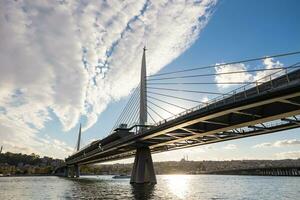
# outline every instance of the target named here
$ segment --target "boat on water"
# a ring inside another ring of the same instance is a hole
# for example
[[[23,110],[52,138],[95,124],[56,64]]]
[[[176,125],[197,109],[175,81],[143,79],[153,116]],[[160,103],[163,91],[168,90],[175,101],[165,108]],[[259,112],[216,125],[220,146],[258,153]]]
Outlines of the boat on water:
[[[6,174],[2,174],[1,172],[0,177],[7,177],[12,175],[10,173]]]
[[[116,175],[111,178],[115,179],[126,179],[132,177],[130,175],[122,174],[118,175]]]

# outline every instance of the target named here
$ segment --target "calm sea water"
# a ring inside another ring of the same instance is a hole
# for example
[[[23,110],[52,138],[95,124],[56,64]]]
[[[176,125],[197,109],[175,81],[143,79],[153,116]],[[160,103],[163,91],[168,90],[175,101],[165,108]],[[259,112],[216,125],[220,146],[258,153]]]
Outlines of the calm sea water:
[[[120,199],[124,200],[129,199],[161,199],[165,200],[172,199],[241,199],[273,199],[277,200],[282,199],[300,199],[300,178],[296,177],[280,177],[246,176],[199,175],[161,175],[156,177],[158,182],[155,186],[133,186],[129,184],[129,179],[114,179],[110,176],[84,176],[78,179],[54,177],[0,177],[0,200],[19,199],[111,199]]]

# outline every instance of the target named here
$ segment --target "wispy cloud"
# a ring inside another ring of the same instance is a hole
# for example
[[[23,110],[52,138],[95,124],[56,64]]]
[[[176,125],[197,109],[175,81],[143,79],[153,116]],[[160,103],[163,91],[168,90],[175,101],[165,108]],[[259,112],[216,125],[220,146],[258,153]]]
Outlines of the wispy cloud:
[[[253,148],[260,148],[271,147],[274,145],[271,143],[262,143],[260,144],[254,145]]]
[[[65,158],[66,155],[69,155],[74,152],[74,148],[71,147],[61,140],[55,139],[47,135],[43,136],[44,135],[38,135],[39,137],[36,136],[36,133],[30,130],[26,130],[22,127],[16,127],[13,129],[4,125],[0,125],[1,130],[6,131],[10,134],[1,134],[1,143],[4,147],[4,151],[7,151],[19,153],[20,152],[29,154],[36,153],[40,155],[44,155],[51,156],[57,158]]]
[[[229,150],[233,150],[237,149],[237,146],[234,144],[227,144],[224,148],[223,146],[224,149]]]
[[[291,151],[287,152],[283,152],[275,154],[275,156],[279,159],[299,159],[300,157],[300,151]]]
[[[300,145],[300,140],[295,139],[292,139],[288,140],[280,140],[273,143],[264,143],[258,144],[253,146],[253,148],[258,148],[273,147],[280,147],[293,146]]]
[[[279,147],[288,146],[300,145],[300,140],[294,139],[290,139],[292,140],[286,140],[276,141],[274,144],[275,147]]]
[[[217,0],[171,2],[167,1],[92,1],[88,3],[81,1],[52,1],[0,1],[0,36],[1,40],[0,47],[1,66],[0,71],[0,124],[6,131],[1,131],[0,136],[8,141],[13,141],[8,135],[14,134],[16,138],[24,137],[28,139],[26,145],[33,141],[37,141],[35,134],[45,127],[46,122],[52,120],[52,112],[61,123],[64,131],[68,131],[76,125],[80,117],[86,117],[85,129],[91,127],[110,102],[116,101],[125,96],[136,86],[138,82],[141,53],[142,46],[146,45],[149,50],[147,54],[148,71],[150,74],[155,73],[187,49],[198,37],[200,32],[206,26]]]

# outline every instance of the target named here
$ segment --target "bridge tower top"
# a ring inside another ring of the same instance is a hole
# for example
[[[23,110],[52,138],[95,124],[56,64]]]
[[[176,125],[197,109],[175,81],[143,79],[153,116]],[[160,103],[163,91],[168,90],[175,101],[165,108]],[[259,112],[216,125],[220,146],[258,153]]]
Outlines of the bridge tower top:
[[[80,124],[78,136],[78,139],[76,149],[78,152],[80,150],[80,146],[81,136],[81,122]]]
[[[144,47],[143,50],[143,54],[141,68],[141,72],[140,89],[140,107],[139,124],[141,125],[145,125],[147,122],[147,112],[146,87],[146,47]]]

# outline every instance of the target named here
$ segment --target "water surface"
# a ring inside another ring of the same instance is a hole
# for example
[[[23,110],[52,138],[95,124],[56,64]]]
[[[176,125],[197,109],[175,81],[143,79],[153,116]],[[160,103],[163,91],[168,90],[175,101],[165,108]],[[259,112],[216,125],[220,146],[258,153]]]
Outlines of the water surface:
[[[129,184],[129,179],[114,179],[110,176],[83,176],[78,179],[54,177],[0,177],[0,200],[13,199],[123,199],[121,200],[130,199],[162,199],[166,200],[185,199],[241,199],[245,200],[260,199],[300,199],[300,177],[245,176],[200,175],[157,175],[157,184],[153,186],[149,185],[141,186],[133,186]]]

